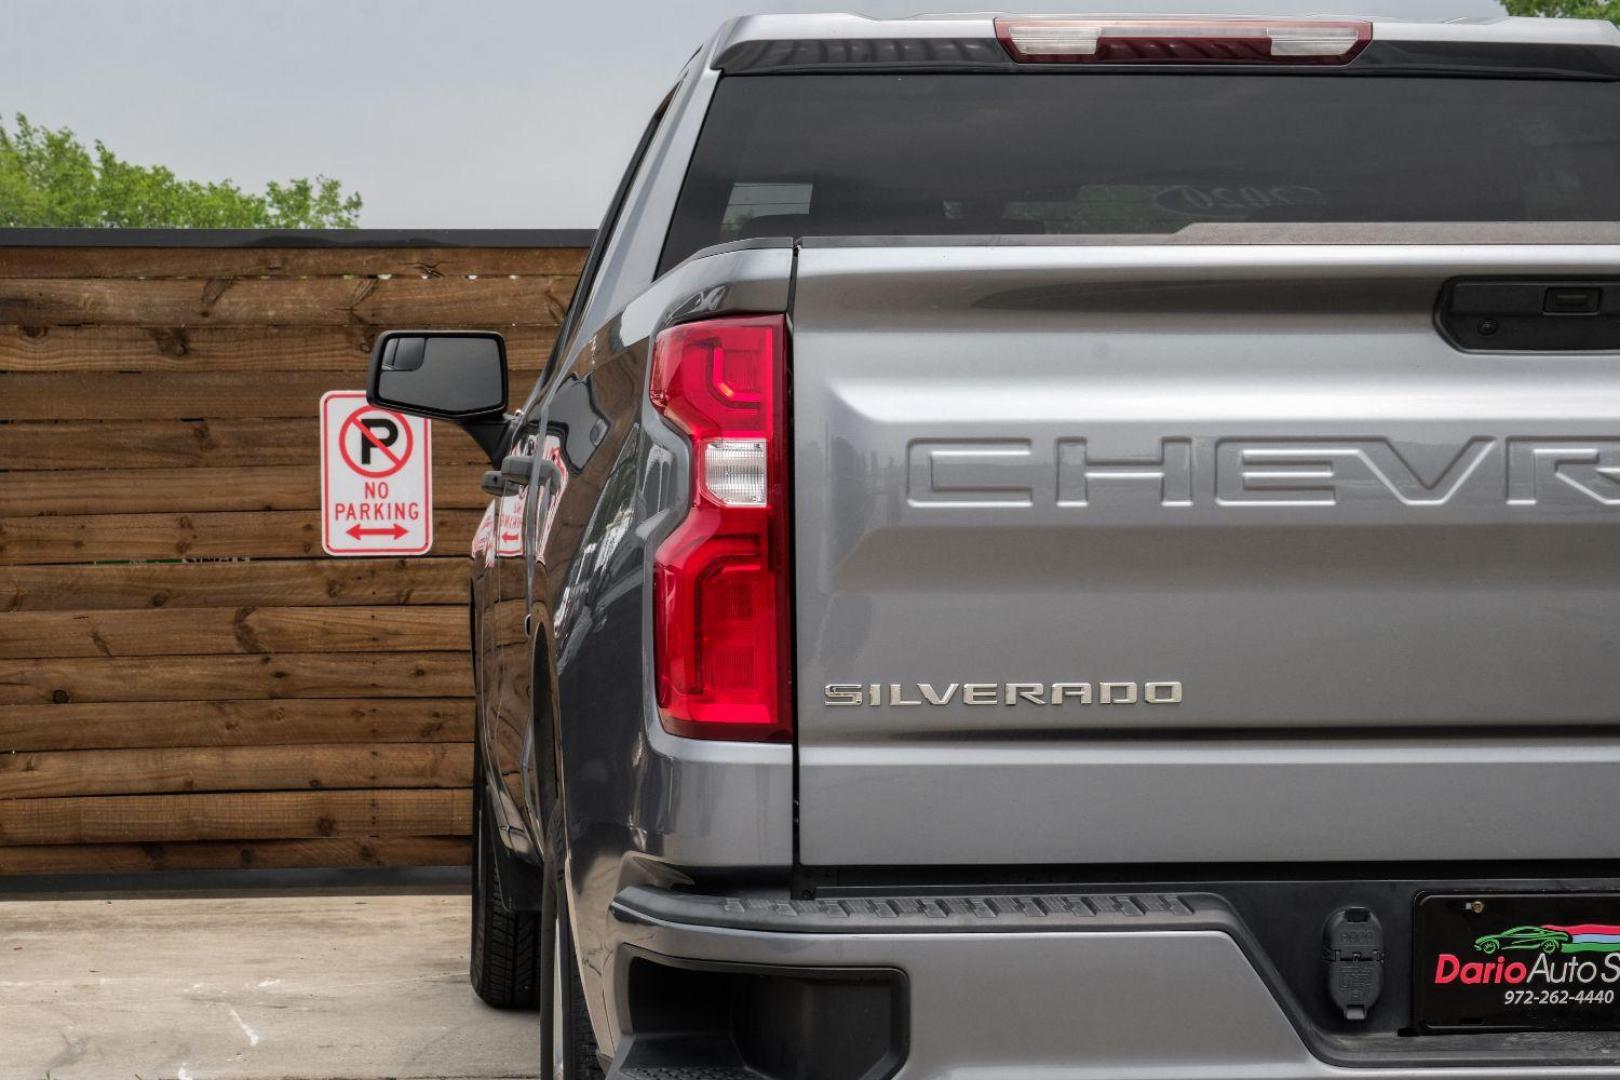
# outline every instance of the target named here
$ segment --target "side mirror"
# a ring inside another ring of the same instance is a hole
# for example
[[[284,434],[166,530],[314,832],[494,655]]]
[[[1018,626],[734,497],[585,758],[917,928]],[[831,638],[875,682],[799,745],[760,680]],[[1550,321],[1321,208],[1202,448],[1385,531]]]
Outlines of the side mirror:
[[[378,337],[372,355],[366,400],[372,405],[424,417],[453,421],[469,426],[503,419],[508,390],[508,373],[504,340],[499,333],[479,331],[411,331],[388,331]]]

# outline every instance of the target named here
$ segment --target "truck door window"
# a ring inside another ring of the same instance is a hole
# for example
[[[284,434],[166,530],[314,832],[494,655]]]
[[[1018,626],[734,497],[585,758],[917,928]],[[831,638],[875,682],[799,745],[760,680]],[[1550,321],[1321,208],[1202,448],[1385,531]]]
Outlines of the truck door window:
[[[631,186],[640,170],[654,136],[676,92],[673,88],[659,104],[642,135],[596,234],[570,300],[546,367],[537,385],[536,393],[548,383],[562,353],[569,341],[581,313],[588,302],[607,248],[612,242],[623,206]]]

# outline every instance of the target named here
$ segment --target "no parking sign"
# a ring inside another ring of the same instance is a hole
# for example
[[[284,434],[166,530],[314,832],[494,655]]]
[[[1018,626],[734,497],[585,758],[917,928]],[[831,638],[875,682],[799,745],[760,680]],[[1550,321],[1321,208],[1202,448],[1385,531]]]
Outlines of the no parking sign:
[[[331,391],[321,400],[322,540],[324,550],[333,556],[425,554],[432,546],[430,422],[368,405],[362,391]]]

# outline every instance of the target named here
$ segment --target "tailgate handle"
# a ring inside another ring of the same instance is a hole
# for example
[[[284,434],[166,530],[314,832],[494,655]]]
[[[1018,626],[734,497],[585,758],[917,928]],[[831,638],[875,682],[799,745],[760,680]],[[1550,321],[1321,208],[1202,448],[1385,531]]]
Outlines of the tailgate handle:
[[[1545,314],[1554,315],[1597,315],[1601,311],[1603,299],[1603,289],[1596,287],[1555,287],[1547,290],[1543,309]]]
[[[1452,344],[1466,351],[1550,353],[1620,351],[1620,279],[1558,280],[1528,279],[1472,279],[1449,282],[1440,298],[1439,323]]]

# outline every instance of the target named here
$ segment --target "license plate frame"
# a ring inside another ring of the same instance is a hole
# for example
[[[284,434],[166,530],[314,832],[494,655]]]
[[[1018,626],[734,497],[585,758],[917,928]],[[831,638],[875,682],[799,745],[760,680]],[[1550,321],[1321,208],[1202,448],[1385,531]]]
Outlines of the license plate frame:
[[[1415,901],[1412,936],[1414,1026],[1421,1033],[1620,1030],[1620,893],[1563,893],[1425,894]]]

